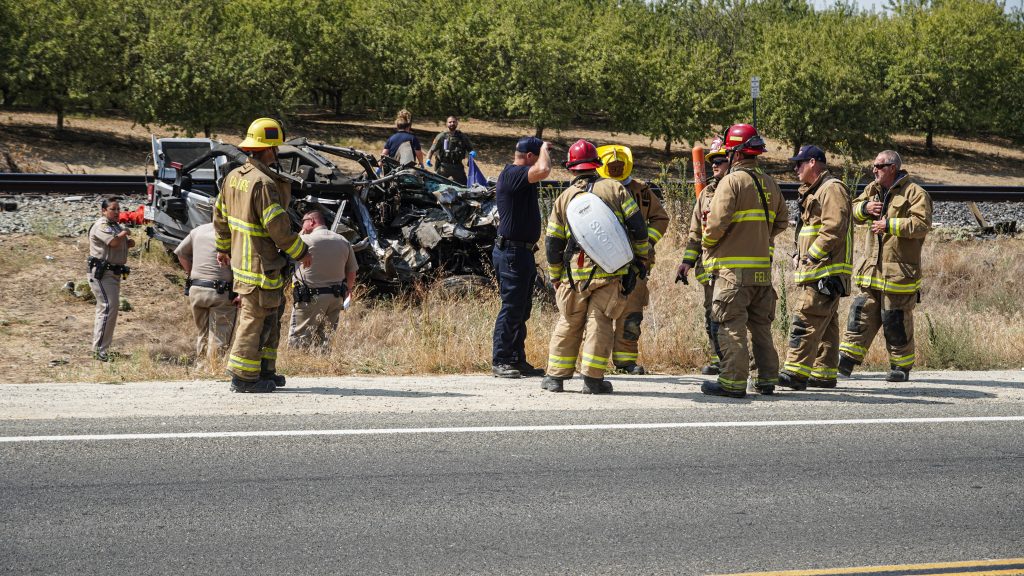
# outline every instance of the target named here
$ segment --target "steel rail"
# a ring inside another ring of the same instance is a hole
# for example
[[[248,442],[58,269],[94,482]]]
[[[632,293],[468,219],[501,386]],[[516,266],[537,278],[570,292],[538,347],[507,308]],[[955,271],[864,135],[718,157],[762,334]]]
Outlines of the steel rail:
[[[152,179],[136,175],[82,174],[42,174],[0,173],[0,194],[10,195],[23,194],[43,194],[66,195],[86,194],[141,195],[146,194],[146,185]],[[922,184],[935,202],[1024,202],[1024,186],[1001,186],[957,184],[933,184]],[[785,197],[791,200],[796,199],[798,184],[794,182],[781,182],[780,187]],[[542,182],[542,186],[557,191],[564,190],[570,183],[566,181],[547,180]],[[862,183],[857,188],[858,194],[865,187]]]

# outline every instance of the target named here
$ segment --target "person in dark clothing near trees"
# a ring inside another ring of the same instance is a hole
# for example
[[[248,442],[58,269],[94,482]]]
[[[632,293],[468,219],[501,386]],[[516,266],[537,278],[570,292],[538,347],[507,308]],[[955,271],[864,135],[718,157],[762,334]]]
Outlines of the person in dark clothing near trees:
[[[380,156],[389,156],[404,165],[414,162],[422,167],[424,163],[424,155],[418,138],[411,132],[412,118],[411,114],[407,109],[402,109],[397,113],[395,122],[396,133],[388,138]]]
[[[428,166],[432,160],[436,165],[436,173],[449,178],[463,185],[467,185],[467,176],[463,162],[468,154],[473,151],[473,147],[468,137],[458,128],[459,122],[457,117],[449,116],[446,121],[447,131],[439,133],[435,138],[427,154]]]
[[[537,137],[523,137],[517,144],[513,164],[506,165],[497,180],[496,200],[499,217],[498,235],[492,253],[493,264],[498,276],[502,305],[496,320],[493,337],[492,372],[498,378],[519,378],[523,376],[541,376],[544,372],[528,363],[525,355],[526,323],[532,311],[532,292],[536,277],[536,262],[533,254],[541,233],[541,216],[538,202],[539,182],[549,175],[551,168],[548,144]]]

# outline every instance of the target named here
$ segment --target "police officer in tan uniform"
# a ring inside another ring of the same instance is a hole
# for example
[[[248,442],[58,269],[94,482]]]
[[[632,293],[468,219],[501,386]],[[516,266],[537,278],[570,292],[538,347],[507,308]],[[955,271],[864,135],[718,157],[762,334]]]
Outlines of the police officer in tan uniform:
[[[677,279],[685,279],[689,271],[693,268],[697,281],[702,285],[705,328],[708,338],[711,355],[709,363],[701,369],[703,375],[718,375],[720,370],[720,351],[717,339],[718,326],[711,316],[713,297],[713,286],[710,273],[706,271],[703,264],[701,243],[704,227],[717,184],[728,172],[731,165],[722,138],[715,138],[704,159],[712,164],[713,176],[696,201],[691,217],[683,260],[677,270]]]
[[[788,210],[777,183],[757,166],[757,156],[765,151],[765,144],[754,127],[747,124],[736,124],[725,134],[725,146],[732,158],[732,169],[717,185],[704,228],[702,240],[704,265],[714,278],[712,318],[718,325],[717,339],[722,353],[721,370],[717,380],[703,383],[701,391],[705,394],[738,398],[745,397],[750,365],[748,338],[749,332],[757,378],[753,383],[754,389],[761,394],[772,394],[778,381],[779,358],[770,334],[777,298],[772,282],[773,239],[788,226]]]
[[[669,217],[657,195],[649,184],[631,176],[633,165],[632,151],[627,147],[619,145],[607,145],[598,148],[598,153],[603,165],[596,170],[600,176],[620,181],[631,195],[638,206],[646,227],[650,248],[646,258],[641,259],[647,273],[637,278],[635,287],[627,297],[626,305],[620,317],[615,320],[615,342],[612,356],[613,364],[618,371],[633,375],[644,375],[646,370],[638,363],[638,346],[644,309],[649,302],[648,276],[655,260],[655,246],[668,229]]]
[[[277,162],[277,146],[283,143],[283,131],[278,121],[268,118],[259,118],[251,124],[240,148],[252,152],[252,157],[242,166],[229,173],[223,182],[214,210],[214,224],[217,235],[218,262],[231,268],[234,279],[234,290],[239,294],[240,308],[227,370],[232,377],[231,389],[236,392],[272,392],[276,386],[284,386],[284,377],[275,373],[283,299],[284,278],[282,272],[286,262],[280,251],[307,267],[312,263],[308,248],[293,230],[286,211],[291,199],[290,183],[280,178],[269,166]]]
[[[829,173],[824,152],[818,146],[806,145],[791,159],[801,183],[799,190],[800,219],[796,233],[797,247],[794,281],[801,288],[793,319],[786,361],[779,376],[780,385],[799,390],[809,387],[835,388],[839,355],[839,299],[849,294],[852,265],[851,206],[849,191],[843,183]]]
[[[194,228],[175,250],[178,260],[188,276],[186,291],[197,332],[196,355],[198,362],[209,361],[211,351],[215,359],[211,366],[223,359],[229,347],[237,313],[232,286],[232,275],[230,267],[222,266],[217,261],[216,234],[213,224],[209,223]],[[213,344],[208,346],[208,340]]]
[[[122,228],[118,222],[120,211],[119,200],[114,196],[101,201],[101,216],[91,227],[89,233],[88,281],[96,302],[96,308],[93,339],[93,354],[96,359],[104,362],[109,360],[109,350],[118,315],[120,300],[120,286],[122,279],[127,277],[130,271],[126,265],[129,248],[136,246],[127,229]]]
[[[289,346],[317,348],[323,351],[329,350],[333,334],[337,328],[345,300],[354,287],[358,266],[352,246],[344,237],[328,229],[322,212],[314,210],[303,216],[301,235],[313,258],[314,264],[307,268],[296,268],[293,278],[293,309],[290,323]]]
[[[591,192],[614,212],[628,232],[635,256],[646,257],[649,250],[647,227],[637,203],[620,183],[611,179],[604,179],[595,171],[601,164],[594,144],[580,139],[569,150],[565,167],[574,173],[572,184],[555,199],[547,226],[545,245],[549,273],[556,290],[556,303],[560,313],[550,341],[548,365],[541,387],[552,392],[562,392],[564,381],[573,376],[578,360],[584,379],[584,393],[600,394],[613,392],[611,383],[603,379],[614,343],[613,321],[620,316],[626,304],[627,294],[623,294],[623,277],[633,272],[630,263],[612,272],[604,270],[582,250],[573,238],[567,215],[567,206],[580,193]]]
[[[900,156],[895,151],[887,150],[878,154],[873,163],[874,180],[852,203],[853,220],[857,224],[870,224],[870,232],[866,236],[865,249],[855,270],[854,280],[861,292],[852,300],[847,326],[840,348],[839,376],[849,377],[856,365],[861,363],[878,330],[882,329],[889,355],[890,369],[887,380],[893,382],[907,381],[915,360],[913,312],[919,300],[922,275],[922,250],[924,241],[932,226],[932,202],[928,193],[920,186],[912,182],[907,172],[902,169]]]

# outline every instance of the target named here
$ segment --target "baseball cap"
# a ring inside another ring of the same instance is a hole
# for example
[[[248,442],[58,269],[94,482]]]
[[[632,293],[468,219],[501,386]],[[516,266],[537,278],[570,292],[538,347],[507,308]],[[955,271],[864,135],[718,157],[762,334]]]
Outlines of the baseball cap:
[[[516,146],[516,151],[522,153],[532,153],[536,155],[539,155],[543,142],[540,138],[534,137],[523,137],[518,142]]]
[[[825,163],[826,161],[826,156],[822,149],[814,145],[803,145],[796,156],[789,158],[789,162],[801,162],[813,159]]]

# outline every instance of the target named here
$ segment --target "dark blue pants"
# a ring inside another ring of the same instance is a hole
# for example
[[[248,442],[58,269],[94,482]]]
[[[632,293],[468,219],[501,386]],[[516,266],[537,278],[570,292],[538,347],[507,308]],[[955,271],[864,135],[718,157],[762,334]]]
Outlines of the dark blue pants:
[[[492,262],[498,276],[502,305],[495,323],[493,338],[492,364],[514,364],[518,362],[526,361],[525,342],[527,331],[526,322],[530,317],[532,309],[532,294],[536,276],[536,264],[532,250],[522,246],[507,245],[501,250],[496,244],[492,251]]]

